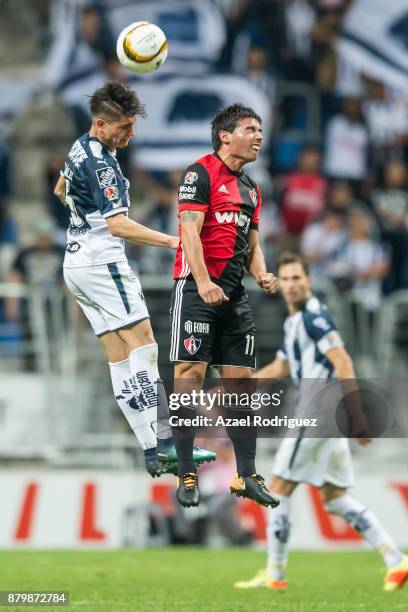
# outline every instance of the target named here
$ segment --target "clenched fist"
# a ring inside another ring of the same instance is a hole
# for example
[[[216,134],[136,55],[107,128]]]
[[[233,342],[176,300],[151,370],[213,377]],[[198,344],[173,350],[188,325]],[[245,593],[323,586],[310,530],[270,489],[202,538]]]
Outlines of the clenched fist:
[[[273,294],[277,292],[279,287],[278,284],[278,279],[271,273],[266,272],[259,275],[256,280],[258,285],[268,294]]]

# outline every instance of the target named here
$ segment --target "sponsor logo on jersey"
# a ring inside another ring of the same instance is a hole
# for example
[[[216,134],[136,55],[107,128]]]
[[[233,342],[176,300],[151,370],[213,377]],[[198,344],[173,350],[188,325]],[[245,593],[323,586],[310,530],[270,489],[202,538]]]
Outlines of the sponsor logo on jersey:
[[[179,189],[179,199],[194,199],[196,194],[197,188],[198,187],[192,186],[181,185]]]
[[[197,321],[191,322],[193,321],[189,320],[187,321],[186,321],[184,326],[185,330],[188,334],[195,333],[208,334],[209,332],[209,323],[201,322]]]
[[[256,191],[257,190],[250,190],[249,193],[249,195],[255,207],[257,206],[258,199],[258,195]]]
[[[194,355],[199,349],[201,345],[201,340],[196,339],[192,334],[189,338],[184,340],[184,345],[187,351],[192,355]]]
[[[105,197],[109,200],[113,200],[117,198],[119,194],[118,188],[114,185],[110,185],[104,189],[104,193]]]
[[[216,211],[215,214],[216,219],[220,224],[229,223],[234,223],[240,227],[244,227],[246,232],[249,228],[250,218],[245,213],[241,212],[224,212]]]
[[[81,248],[79,243],[75,242],[69,242],[66,247],[66,251],[69,253],[74,253],[78,252],[80,248]]]
[[[225,184],[222,184],[219,188],[218,190],[219,192],[229,194],[227,187],[226,188]]]
[[[117,181],[115,172],[113,168],[109,166],[104,167],[99,169],[95,171],[98,179],[99,186],[103,189],[111,185],[116,185]]]
[[[186,174],[186,175],[184,179],[184,183],[190,184],[190,185],[197,181],[198,179],[198,175],[196,172],[190,171]]]

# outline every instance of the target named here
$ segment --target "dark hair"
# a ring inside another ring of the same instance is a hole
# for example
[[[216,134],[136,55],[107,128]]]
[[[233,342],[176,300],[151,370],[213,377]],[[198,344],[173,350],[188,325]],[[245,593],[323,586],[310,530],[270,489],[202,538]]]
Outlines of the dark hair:
[[[240,120],[247,118],[253,118],[262,124],[262,119],[254,110],[239,103],[236,103],[220,110],[214,118],[211,124],[211,134],[213,147],[215,151],[218,151],[222,143],[219,134],[219,132],[223,130],[232,133],[237,126]]]
[[[137,94],[126,85],[119,81],[110,81],[93,93],[89,100],[89,105],[92,116],[100,115],[104,116],[107,120],[113,121],[117,120],[122,116],[131,117],[137,115],[143,118],[146,114],[145,107],[140,101]]]
[[[283,252],[279,257],[277,263],[277,272],[279,273],[280,268],[288,264],[299,263],[302,267],[305,274],[309,276],[309,266],[305,258],[301,255],[297,253],[289,252]]]

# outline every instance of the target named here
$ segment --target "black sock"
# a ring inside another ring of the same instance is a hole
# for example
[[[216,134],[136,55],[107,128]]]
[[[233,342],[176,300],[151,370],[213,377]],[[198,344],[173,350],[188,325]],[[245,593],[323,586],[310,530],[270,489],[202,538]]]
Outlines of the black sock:
[[[179,477],[187,473],[196,473],[196,468],[193,461],[193,453],[194,437],[177,434],[174,437],[174,442],[176,450],[177,455],[178,467],[178,471]]]
[[[247,438],[241,437],[231,437],[230,435],[234,449],[237,467],[237,472],[240,477],[245,477],[250,476],[256,472],[255,460],[256,454],[256,437],[251,436]]]
[[[193,450],[195,434],[195,427],[188,425],[180,424],[182,425],[175,424],[172,429],[175,447],[177,455],[178,467],[178,474],[183,475],[187,473],[194,473],[197,471],[193,461]],[[180,406],[175,414],[177,417],[177,422],[183,423],[185,419],[190,419],[194,417],[196,413],[194,409],[188,406]]]
[[[240,477],[246,477],[256,473],[255,459],[256,455],[257,431],[256,427],[250,426],[241,426],[237,427],[225,427],[233,445],[237,467],[237,472]],[[227,417],[251,419],[252,415],[252,411],[247,409],[243,410],[239,409],[228,408],[226,411]]]

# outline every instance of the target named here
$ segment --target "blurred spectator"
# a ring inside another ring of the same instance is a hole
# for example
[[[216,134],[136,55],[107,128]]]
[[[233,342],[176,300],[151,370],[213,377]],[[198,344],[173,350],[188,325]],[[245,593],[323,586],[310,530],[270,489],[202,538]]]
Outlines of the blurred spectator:
[[[152,203],[148,213],[140,222],[153,230],[178,235],[177,199],[178,187],[182,172],[178,170],[168,172],[163,181],[159,181],[151,174],[139,170],[136,177],[146,190]],[[129,258],[134,261],[133,265],[143,274],[171,274],[174,262],[174,253],[168,249],[159,249],[155,247],[134,247],[129,244],[127,249]]]
[[[330,209],[347,214],[357,209],[362,209],[368,212],[368,207],[364,202],[354,197],[352,188],[347,181],[336,180],[329,186],[327,204]]]
[[[247,56],[247,62],[245,76],[257,87],[266,93],[270,100],[271,106],[273,106],[276,95],[276,83],[270,72],[268,70],[267,64],[268,60],[267,56],[267,52],[264,46],[257,44],[252,44],[248,47]]]
[[[383,185],[379,188],[374,190],[372,194],[372,202],[380,224],[383,241],[389,245],[391,253],[391,262],[390,271],[385,281],[384,287],[385,293],[407,287],[408,275],[408,215],[407,166],[401,161],[392,161],[385,167]]]
[[[374,230],[369,216],[362,211],[354,211],[349,218],[350,238],[345,255],[348,271],[352,284],[352,299],[363,306],[370,314],[380,307],[382,279],[386,276],[389,269],[389,263],[386,254],[379,241],[374,238]]]
[[[332,118],[328,123],[326,131],[324,168],[327,175],[331,178],[339,178],[353,181],[356,187],[361,191],[361,185],[368,173],[368,132],[361,111],[361,99],[354,97],[343,98],[342,113]]]
[[[287,0],[284,4],[287,39],[287,47],[285,52],[286,66],[286,77],[291,80],[309,81],[313,80],[313,73],[311,63],[311,32],[314,26],[316,18],[315,12],[308,0]]]
[[[273,0],[240,0],[226,3],[222,0],[215,0],[223,8],[226,15],[227,35],[227,40],[222,54],[221,63],[226,68],[232,67],[236,72],[243,72],[243,60],[246,56],[246,50],[251,43],[261,44],[267,47],[268,53],[268,60],[274,73],[279,73],[284,63],[285,33],[284,4]]]
[[[105,63],[116,58],[116,41],[108,22],[105,18],[103,10],[98,9],[94,2],[83,7],[80,19],[79,29],[82,40],[86,42],[101,59]]]
[[[56,243],[64,247],[66,243],[66,231],[69,224],[69,214],[67,209],[54,194],[54,189],[60,174],[60,172],[64,165],[64,157],[57,154],[51,154],[47,162],[46,171],[47,194],[46,198],[48,207],[48,212],[53,219],[56,225],[55,237]]]
[[[62,282],[62,266],[64,254],[64,249],[56,244],[53,237],[55,228],[52,222],[47,217],[37,220],[33,229],[34,233],[34,239],[32,245],[19,251],[13,264],[7,282],[14,283],[21,283],[46,290]],[[24,340],[29,342],[32,338],[32,334],[27,301],[12,297],[6,299],[5,304],[6,318],[10,321],[20,321]],[[32,350],[26,352],[25,368],[31,370],[35,368],[35,359]]]
[[[389,91],[383,83],[364,77],[367,89],[368,96],[364,102],[363,108],[370,136],[370,142],[372,146],[373,161],[376,169],[380,168],[382,164],[394,158],[403,158],[408,146],[408,96]]]
[[[295,242],[294,248],[296,248],[296,243],[300,235],[309,222],[316,218],[323,209],[325,203],[327,183],[320,171],[321,157],[318,148],[313,146],[308,146],[301,153],[297,170],[287,176],[281,199],[281,213],[288,233]]]
[[[302,237],[301,246],[301,250],[309,262],[312,281],[319,285],[324,285],[331,281],[336,281],[337,279],[344,278],[346,268],[344,260],[344,256],[348,242],[348,235],[346,223],[346,214],[337,210],[331,210],[329,209],[325,211],[321,220],[310,225],[305,231]]]
[[[16,224],[6,208],[0,207],[0,282],[5,282],[7,278],[12,262],[15,256],[17,245],[17,231]]]
[[[334,6],[331,11],[322,10],[313,28],[311,36],[313,44],[313,61],[315,68],[315,82],[322,91],[333,91],[336,83],[336,67],[337,57],[335,49],[335,44],[341,30],[341,25],[343,13],[343,6]]]

